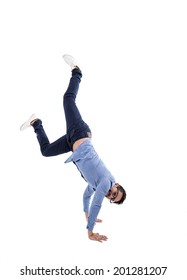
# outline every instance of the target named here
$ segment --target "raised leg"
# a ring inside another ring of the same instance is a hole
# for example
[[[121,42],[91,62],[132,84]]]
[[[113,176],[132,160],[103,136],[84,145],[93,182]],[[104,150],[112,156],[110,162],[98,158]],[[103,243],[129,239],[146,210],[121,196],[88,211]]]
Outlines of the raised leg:
[[[46,157],[55,156],[71,151],[71,149],[69,145],[67,140],[67,136],[65,135],[61,137],[52,143],[50,143],[48,138],[44,130],[42,123],[42,121],[38,119],[32,125],[37,136],[38,142],[39,142],[40,148],[42,155]]]
[[[72,71],[72,76],[69,83],[68,87],[64,95],[63,103],[66,121],[67,132],[67,136],[68,142],[71,147],[76,140],[87,137],[91,137],[91,131],[89,127],[83,120],[78,108],[76,104],[76,98],[79,88],[79,86],[82,76],[81,70],[78,68],[74,68]]]
[[[79,88],[79,86],[82,76],[81,70],[78,68],[76,68],[72,70],[72,76],[70,79],[70,81],[67,89],[64,95],[63,102],[65,117],[66,118],[67,132],[73,126],[82,121],[82,117],[77,107],[76,102],[76,98]]]

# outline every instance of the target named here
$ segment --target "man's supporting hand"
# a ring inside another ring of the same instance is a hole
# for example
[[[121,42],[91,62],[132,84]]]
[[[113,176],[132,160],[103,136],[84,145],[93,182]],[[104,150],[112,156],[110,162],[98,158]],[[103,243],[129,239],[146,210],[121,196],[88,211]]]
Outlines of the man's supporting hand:
[[[103,241],[107,241],[108,237],[107,239],[107,236],[103,235],[101,235],[98,233],[93,233],[93,232],[88,230],[88,236],[90,240],[101,242]]]

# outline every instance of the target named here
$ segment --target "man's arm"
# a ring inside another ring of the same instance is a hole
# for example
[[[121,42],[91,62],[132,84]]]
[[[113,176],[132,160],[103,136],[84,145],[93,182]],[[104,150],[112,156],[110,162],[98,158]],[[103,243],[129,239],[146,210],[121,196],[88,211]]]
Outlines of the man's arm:
[[[85,216],[87,221],[88,221],[88,214],[89,216],[88,212],[85,212]],[[96,221],[97,222],[101,223],[102,221],[102,220],[97,218]]]
[[[88,220],[88,216],[90,201],[92,195],[94,191],[89,185],[88,185],[84,192],[83,197],[84,210],[86,219],[87,222]],[[102,220],[101,219],[97,219],[96,222],[102,222]]]
[[[91,197],[94,191],[89,185],[88,185],[84,192],[83,197],[83,202],[84,212],[87,213],[89,212],[89,208],[90,202]]]
[[[93,233],[93,229],[95,224],[98,220],[97,221],[97,217],[101,208],[102,203],[105,196],[110,186],[110,182],[108,179],[104,178],[103,178],[97,187],[89,212],[88,219],[88,223],[87,227],[88,231],[88,235],[89,239],[94,240],[101,242],[104,240],[107,240],[107,238],[105,235],[101,235],[97,233]],[[87,217],[87,214],[86,215]]]

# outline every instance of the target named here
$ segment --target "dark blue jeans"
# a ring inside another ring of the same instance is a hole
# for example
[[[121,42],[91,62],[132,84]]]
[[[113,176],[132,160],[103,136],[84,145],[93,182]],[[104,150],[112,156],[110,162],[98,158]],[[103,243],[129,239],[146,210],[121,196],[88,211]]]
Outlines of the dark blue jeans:
[[[70,80],[69,85],[64,95],[63,102],[64,109],[66,121],[66,134],[54,142],[50,143],[48,138],[43,127],[41,119],[36,120],[32,125],[37,136],[41,151],[42,155],[47,157],[54,156],[72,151],[72,147],[75,142],[76,141],[82,138],[91,137],[91,131],[88,125],[84,122],[78,109],[76,105],[76,97],[78,92],[79,86],[82,76],[81,70],[78,68],[72,69],[72,76]]]

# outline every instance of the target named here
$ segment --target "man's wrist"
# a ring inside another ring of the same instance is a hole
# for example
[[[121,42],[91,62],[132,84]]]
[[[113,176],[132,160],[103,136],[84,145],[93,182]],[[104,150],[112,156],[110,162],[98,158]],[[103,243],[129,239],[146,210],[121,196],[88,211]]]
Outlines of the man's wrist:
[[[88,235],[89,237],[93,235],[93,232],[89,230],[88,231]]]

